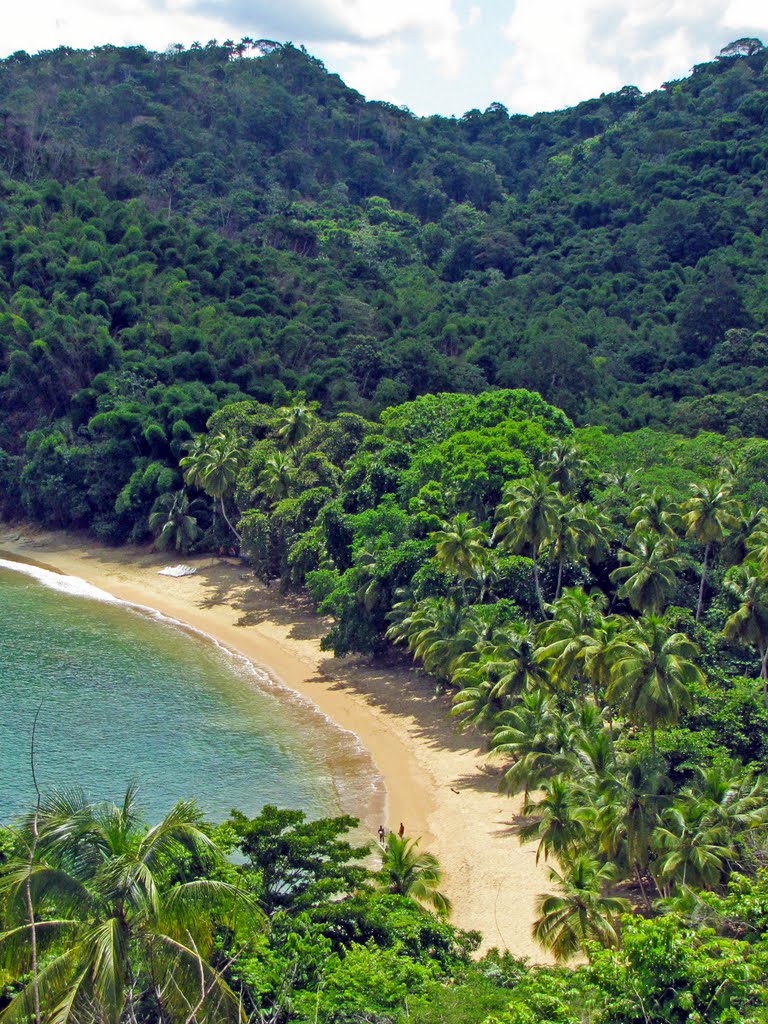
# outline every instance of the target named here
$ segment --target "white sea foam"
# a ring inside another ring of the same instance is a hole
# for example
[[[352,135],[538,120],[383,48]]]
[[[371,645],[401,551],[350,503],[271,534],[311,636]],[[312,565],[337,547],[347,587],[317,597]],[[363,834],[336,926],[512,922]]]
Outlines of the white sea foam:
[[[0,559],[0,567],[19,572],[34,578],[42,584],[52,589],[75,596],[85,597],[109,603],[122,603],[110,593],[100,589],[77,577],[60,574],[37,566],[25,563]]]

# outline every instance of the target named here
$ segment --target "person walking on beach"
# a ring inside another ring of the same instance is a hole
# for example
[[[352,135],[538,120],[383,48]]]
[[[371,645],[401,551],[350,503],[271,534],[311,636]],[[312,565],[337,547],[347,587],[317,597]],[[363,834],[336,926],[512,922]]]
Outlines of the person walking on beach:
[[[402,839],[404,835],[404,831],[405,831],[403,822],[401,820],[399,828],[398,833],[399,838]]]
[[[378,829],[378,833],[379,841],[382,846],[384,845],[385,835],[385,827],[381,823]]]

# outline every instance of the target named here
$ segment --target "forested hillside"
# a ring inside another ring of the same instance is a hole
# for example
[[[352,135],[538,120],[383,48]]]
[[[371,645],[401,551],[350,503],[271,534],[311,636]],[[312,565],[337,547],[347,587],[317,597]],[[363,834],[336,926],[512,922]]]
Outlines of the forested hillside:
[[[156,55],[139,47],[15,54],[0,63],[2,230],[0,245],[0,465],[6,512],[18,509],[21,466],[50,457],[80,499],[56,514],[63,525],[94,525],[107,539],[122,540],[137,526],[129,511],[115,512],[115,500],[147,458],[169,466],[222,401],[248,397],[278,405],[300,389],[328,415],[345,410],[367,416],[426,392],[526,386],[562,408],[579,424],[602,423],[616,429],[658,425],[765,436],[766,337],[766,49],[746,39],[679,81],[646,96],[631,87],[556,113],[523,118],[496,104],[457,119],[419,118],[384,103],[367,103],[303,50],[271,43],[214,44]],[[32,493],[23,495],[26,514],[46,517]]]

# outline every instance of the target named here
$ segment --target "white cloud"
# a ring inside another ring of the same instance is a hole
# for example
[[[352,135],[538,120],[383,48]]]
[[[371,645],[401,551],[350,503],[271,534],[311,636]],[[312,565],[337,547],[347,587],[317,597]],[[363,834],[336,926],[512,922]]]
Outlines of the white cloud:
[[[720,0],[699,0],[695,6],[688,0],[626,0],[620,5],[611,0],[518,0],[503,32],[513,46],[513,54],[503,61],[495,80],[502,97],[512,110],[527,112],[557,109],[631,83],[646,91],[658,87],[663,81],[684,76],[693,64],[709,59],[732,37],[731,33],[754,34],[762,26],[768,27],[768,8],[763,0],[733,0],[724,10]]]
[[[160,8],[150,0],[69,0],[66,4],[54,3],[49,0],[30,0],[24,4],[9,6],[3,13],[3,41],[7,52],[23,49],[33,52],[65,45],[84,48],[111,43],[117,45],[141,44],[160,50],[177,41],[190,42],[196,38],[206,42],[210,37],[226,38],[227,23],[173,9],[170,5]]]
[[[605,82],[610,81],[608,88],[620,87],[621,83],[616,71],[597,57],[591,31],[591,17],[595,9],[606,6],[601,0],[577,3],[572,0],[550,0],[546,3],[536,0],[520,0],[504,29],[504,34],[513,45],[515,55],[505,60],[496,78],[496,87],[512,110],[526,112],[563,107],[570,104],[575,96],[594,95],[606,89]]]
[[[728,26],[753,25],[757,32],[768,32],[768,7],[763,0],[731,0],[722,13],[722,24]]]
[[[163,48],[171,43],[249,35],[312,44],[321,43],[339,48],[346,44],[352,67],[358,68],[370,61],[370,81],[394,81],[393,60],[403,43],[417,40],[423,54],[442,76],[455,76],[465,58],[459,42],[461,26],[451,0],[387,0],[284,0],[280,3],[264,0],[69,0],[65,5],[48,0],[32,0],[4,13],[3,36],[11,50],[23,48],[33,52],[62,45],[85,47],[106,43],[123,44],[140,42],[152,48]]]
[[[205,13],[227,22],[238,30],[282,40],[293,38],[305,43],[379,45],[395,42],[405,43],[414,37],[418,37],[428,58],[438,64],[443,71],[451,71],[462,58],[459,42],[461,24],[453,8],[453,0],[366,0],[285,0],[277,4],[272,0],[174,0],[180,9],[188,12]],[[171,0],[153,0],[159,6],[166,6]]]
[[[388,99],[422,112],[454,113],[498,99],[514,111],[530,112],[559,108],[633,83],[646,91],[687,73],[692,65],[712,58],[724,44],[741,36],[768,36],[768,2],[764,0],[632,0],[279,0],[92,0],[29,0],[23,4],[7,0],[3,14],[3,45],[5,53],[24,48],[30,52],[65,45],[84,47],[106,44],[138,44],[162,50],[171,44],[253,36],[304,44],[350,85],[372,99]]]
[[[330,60],[333,68],[343,69],[342,77],[349,86],[359,91],[369,99],[384,100],[400,105],[403,101],[398,97],[397,88],[401,79],[401,72],[398,66],[398,60],[403,48],[398,42],[382,44],[375,48],[364,48],[346,43],[332,44],[325,48],[325,60]]]

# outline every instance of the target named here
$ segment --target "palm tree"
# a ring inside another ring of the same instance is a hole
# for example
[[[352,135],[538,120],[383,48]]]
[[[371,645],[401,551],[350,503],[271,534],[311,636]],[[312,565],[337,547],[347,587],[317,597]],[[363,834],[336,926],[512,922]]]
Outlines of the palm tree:
[[[640,486],[638,470],[617,470],[601,474],[600,480],[603,485],[607,487],[613,488],[626,494],[634,494],[638,491]]]
[[[739,602],[739,607],[726,621],[723,630],[725,638],[756,649],[760,660],[760,677],[763,681],[764,699],[768,707],[768,581],[763,577],[751,575],[750,570],[746,565],[729,571],[723,585]]]
[[[604,888],[614,883],[617,869],[611,864],[601,864],[593,857],[583,854],[576,857],[562,875],[552,868],[549,873],[550,880],[558,885],[559,895],[540,894],[536,902],[536,910],[539,915],[532,928],[533,937],[560,962],[569,959],[580,952],[587,956],[589,941],[596,941],[605,946],[616,946],[620,943],[615,918],[631,909],[627,899],[603,895]]]
[[[611,552],[611,544],[615,536],[615,527],[605,510],[591,502],[581,505],[583,517],[588,524],[588,528],[583,537],[583,552],[591,564],[602,563]]]
[[[403,602],[396,604],[389,616],[395,620],[385,634],[396,643],[405,642],[414,657],[422,660],[425,669],[432,674],[442,683],[449,682],[458,658],[475,647],[485,629],[473,607],[468,607],[453,598],[428,597],[415,603]]]
[[[740,564],[751,557],[763,572],[768,572],[768,512],[763,508],[754,509],[741,507],[736,520],[730,530],[721,550],[721,562],[728,567]]]
[[[241,440],[232,433],[220,433],[207,437],[201,435],[195,439],[188,455],[180,460],[180,465],[184,472],[185,482],[199,487],[212,497],[219,503],[225,522],[240,544],[241,538],[228,516],[224,498],[234,490],[238,475],[245,461],[246,453]]]
[[[153,1017],[173,1020],[240,1021],[241,1014],[236,997],[207,959],[213,952],[213,925],[217,917],[223,922],[236,910],[254,913],[254,908],[239,890],[224,882],[201,878],[188,882],[175,881],[190,857],[221,860],[221,855],[201,827],[201,814],[190,801],[178,802],[159,824],[147,830],[135,807],[135,790],[130,788],[121,806],[89,803],[79,789],[52,794],[22,825],[17,835],[19,850],[35,849],[32,859],[26,853],[4,865],[0,879],[0,890],[6,897],[5,932],[0,937],[0,946],[10,960],[24,966],[34,928],[38,947],[47,954],[36,981],[46,1024],[65,1024],[88,1020],[117,1024],[125,1015],[135,1023],[137,1001],[154,1001]],[[14,999],[3,1015],[9,1019],[30,1018],[32,981]],[[35,909],[34,924],[31,930],[23,891],[29,886]]]
[[[550,681],[546,659],[539,658],[536,633],[529,623],[515,623],[496,636],[497,642],[496,650],[488,653],[484,666],[494,680],[493,691],[495,696],[502,697],[512,694],[518,694],[527,689],[547,688]]]
[[[613,642],[610,654],[610,683],[607,696],[610,701],[618,701],[630,720],[637,724],[648,726],[650,730],[652,761],[656,760],[655,731],[659,724],[675,722],[683,708],[691,705],[692,699],[688,686],[693,683],[703,681],[703,675],[692,659],[698,655],[698,647],[683,633],[669,634],[665,621],[655,615],[636,622]]]
[[[410,897],[433,908],[441,916],[448,916],[452,909],[451,900],[437,888],[442,880],[442,871],[435,856],[429,852],[420,853],[417,849],[420,840],[411,840],[391,832],[388,837],[383,853],[382,866],[379,876],[384,885],[393,893]]]
[[[448,570],[456,573],[462,581],[462,592],[465,597],[466,580],[476,577],[478,569],[487,561],[488,551],[488,537],[482,529],[474,524],[469,514],[463,511],[450,520],[442,523],[440,530],[431,534],[431,539],[435,542],[437,560]]]
[[[540,787],[544,780],[568,771],[573,767],[576,756],[574,750],[577,725],[567,713],[560,710],[554,697],[541,690],[523,692],[519,702],[515,707],[498,715],[496,728],[491,739],[491,749],[495,752],[512,758],[512,763],[505,773],[500,788],[509,793],[515,793],[522,787],[526,795],[532,789]]]
[[[551,660],[551,675],[561,688],[567,688],[578,675],[588,676],[593,685],[593,691],[597,697],[597,679],[586,667],[587,652],[591,650],[599,633],[606,625],[604,614],[606,599],[602,591],[593,590],[589,594],[579,587],[565,588],[562,596],[550,607],[555,617],[540,624],[538,633],[540,644],[537,655],[540,660]]]
[[[661,538],[674,539],[678,534],[683,532],[684,525],[680,507],[662,488],[656,488],[649,494],[643,495],[640,501],[630,512],[628,518],[629,524],[633,526],[635,534],[655,534]]]
[[[653,831],[652,844],[658,856],[653,872],[661,890],[667,894],[675,883],[700,889],[712,889],[722,881],[731,862],[736,860],[736,851],[727,826],[713,818],[708,812],[707,801],[699,799],[689,792],[682,795],[662,813],[662,823]]]
[[[563,494],[573,493],[585,479],[593,468],[591,463],[580,455],[577,448],[566,440],[558,440],[548,455],[542,462],[540,468],[548,474],[550,481],[557,485]]]
[[[297,477],[297,468],[293,451],[290,450],[286,452],[277,451],[268,456],[258,477],[259,488],[271,502],[276,503],[292,495]]]
[[[546,552],[558,565],[558,571],[555,598],[556,602],[561,595],[563,571],[567,561],[575,562],[582,558],[590,547],[595,544],[595,524],[587,518],[582,507],[577,505],[568,505],[564,500],[554,517],[551,532],[544,545]]]
[[[754,528],[746,542],[746,547],[753,558],[757,566],[763,574],[768,574],[768,512],[764,509],[760,509],[755,518]]]
[[[505,492],[505,501],[496,512],[501,516],[492,538],[498,542],[500,547],[518,553],[527,549],[532,553],[535,589],[540,609],[544,607],[538,571],[538,556],[540,547],[552,537],[561,499],[558,490],[544,473],[538,471],[527,482],[517,483]]]
[[[580,812],[585,804],[572,780],[563,775],[558,775],[544,781],[539,792],[527,795],[521,812],[533,819],[520,828],[519,835],[522,842],[539,840],[536,856],[537,864],[542,853],[547,860],[551,854],[562,863],[564,858],[573,855],[585,838],[586,832]]]
[[[485,727],[492,727],[504,706],[495,696],[493,683],[489,679],[481,678],[471,685],[463,685],[461,690],[453,696],[450,714],[459,717],[459,730],[469,724]],[[457,676],[453,675],[454,681],[457,681]],[[465,683],[466,679],[460,682]]]
[[[695,786],[689,790],[691,795],[706,802],[708,813],[714,821],[723,823],[733,836],[765,824],[768,819],[768,781],[765,776],[744,768],[734,760],[707,767],[696,767],[698,778]]]
[[[184,553],[201,534],[195,517],[192,513],[192,505],[183,489],[176,492],[163,494],[157,499],[149,516],[148,523],[150,530],[156,534],[154,545],[159,550],[166,550],[171,547]]]
[[[699,622],[705,591],[710,555],[713,545],[724,543],[727,530],[736,524],[738,515],[738,504],[732,499],[730,485],[722,481],[700,484],[691,484],[692,497],[685,504],[684,521],[688,536],[705,546],[699,594],[695,618]]]
[[[316,411],[317,403],[306,403],[299,400],[292,405],[280,407],[277,411],[277,418],[276,433],[279,439],[288,447],[295,445],[298,441],[307,436],[317,421]]]
[[[456,660],[451,682],[463,688],[453,699],[452,714],[462,716],[465,722],[488,723],[509,704],[509,697],[525,691],[549,687],[548,665],[538,655],[534,630],[528,624],[514,623],[511,627],[493,632]]]
[[[365,549],[355,555],[354,563],[356,588],[355,595],[358,601],[364,606],[367,611],[372,611],[381,601],[386,589],[378,569],[378,560],[375,552]]]
[[[634,610],[660,614],[675,592],[677,585],[677,573],[682,572],[682,563],[671,552],[668,541],[647,534],[631,537],[630,542],[631,549],[620,552],[619,558],[627,564],[616,569],[610,575],[611,581],[621,583],[617,591],[618,596],[629,601]]]
[[[594,803],[594,823],[600,837],[600,845],[605,856],[629,875],[634,873],[648,911],[651,907],[646,886],[650,857],[651,835],[668,800],[669,780],[656,764],[639,757],[604,779]]]
[[[725,876],[737,865],[748,848],[744,839],[754,828],[764,827],[768,819],[768,796],[765,779],[731,761],[708,767],[697,767],[697,778],[691,786],[685,788],[664,815],[662,824],[653,832],[653,844],[659,855],[657,876],[661,884],[667,887],[675,883],[698,888],[712,888],[725,880]]]

